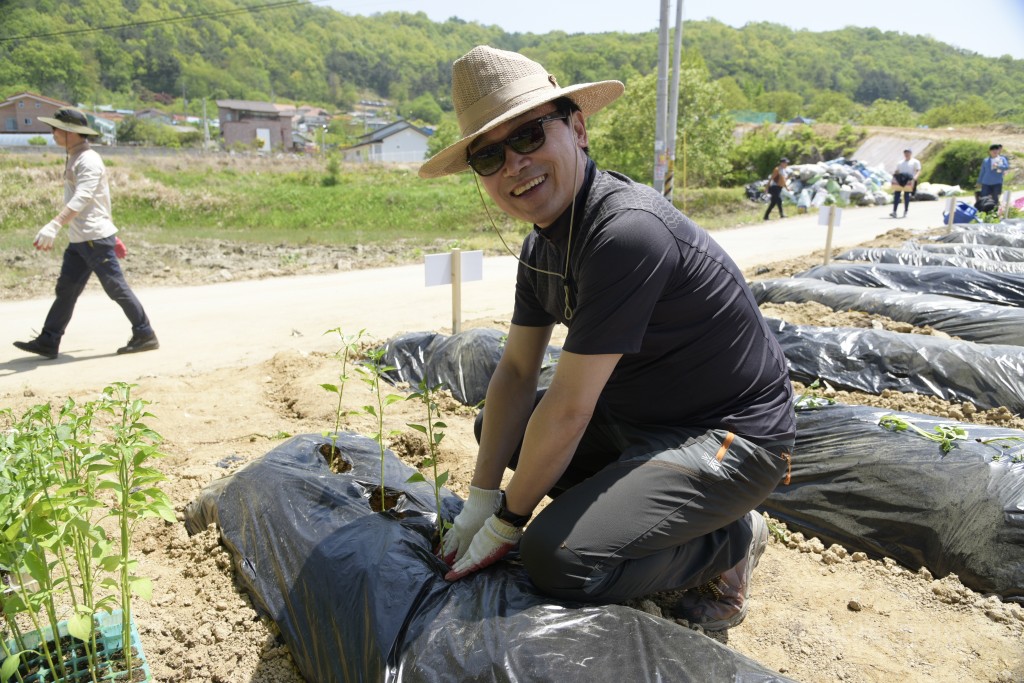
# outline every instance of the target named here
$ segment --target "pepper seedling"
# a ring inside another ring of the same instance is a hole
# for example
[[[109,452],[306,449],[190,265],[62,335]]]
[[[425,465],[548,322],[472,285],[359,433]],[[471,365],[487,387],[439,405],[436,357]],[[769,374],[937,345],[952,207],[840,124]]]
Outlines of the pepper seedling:
[[[968,439],[967,431],[961,426],[950,424],[939,424],[930,432],[919,427],[910,421],[890,414],[879,419],[879,426],[892,431],[910,431],[940,444],[940,448],[944,454],[950,452],[956,445],[955,441]]]

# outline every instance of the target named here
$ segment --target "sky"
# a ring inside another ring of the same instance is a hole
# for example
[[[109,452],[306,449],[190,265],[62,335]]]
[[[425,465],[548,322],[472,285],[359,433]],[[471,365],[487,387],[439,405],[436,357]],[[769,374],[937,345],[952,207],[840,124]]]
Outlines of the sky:
[[[738,28],[750,22],[774,22],[796,30],[825,31],[841,29],[847,26],[872,27],[914,35],[930,36],[940,41],[990,57],[1007,55],[1024,60],[1024,0],[851,0],[825,0],[821,2],[778,2],[774,0],[683,0],[683,21],[713,19]],[[442,22],[453,16],[487,25],[496,25],[507,31],[541,33],[558,30],[569,33],[642,32],[658,29],[662,2],[653,0],[407,0],[311,0],[316,4],[356,15],[369,15],[386,11],[425,12],[433,21]],[[669,14],[670,26],[675,24],[676,4],[671,0]]]

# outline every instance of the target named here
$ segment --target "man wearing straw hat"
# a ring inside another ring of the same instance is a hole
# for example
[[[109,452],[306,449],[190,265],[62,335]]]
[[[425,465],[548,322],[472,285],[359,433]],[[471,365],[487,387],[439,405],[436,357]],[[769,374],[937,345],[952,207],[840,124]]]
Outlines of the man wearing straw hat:
[[[666,590],[686,590],[677,608],[679,615],[712,630],[733,627],[745,618],[751,573],[768,541],[764,518],[753,511],[786,475],[795,428],[786,363],[737,266],[711,237],[650,188],[615,173],[599,171],[589,157],[586,118],[620,97],[623,84],[609,81],[562,87],[541,65],[519,54],[478,46],[454,63],[452,92],[462,138],[424,163],[419,174],[428,179],[469,169],[503,212],[534,225],[521,250],[512,324],[478,421],[479,451],[468,499],[447,534],[440,555],[453,567],[446,577],[452,581],[492,564],[518,545],[524,569],[542,591],[566,599],[608,604]],[[540,367],[555,323],[569,327],[550,388],[537,393]],[[523,530],[545,494],[554,500]],[[515,471],[505,491],[499,489],[506,466]]]
[[[56,217],[39,230],[33,242],[37,250],[50,251],[60,230],[66,224],[69,228],[69,243],[65,250],[56,286],[56,297],[45,320],[41,333],[29,342],[14,341],[16,348],[51,359],[56,358],[63,334],[70,321],[77,301],[91,274],[95,273],[107,295],[120,306],[131,323],[132,336],[126,345],[117,349],[118,354],[157,350],[159,343],[143,307],[127,283],[117,258],[123,255],[124,246],[116,236],[117,229],[112,221],[109,185],[105,166],[99,154],[91,148],[89,140],[99,132],[89,127],[87,117],[77,109],[65,108],[57,111],[53,117],[39,117],[40,121],[52,126],[55,143],[67,150],[63,176],[65,205]]]

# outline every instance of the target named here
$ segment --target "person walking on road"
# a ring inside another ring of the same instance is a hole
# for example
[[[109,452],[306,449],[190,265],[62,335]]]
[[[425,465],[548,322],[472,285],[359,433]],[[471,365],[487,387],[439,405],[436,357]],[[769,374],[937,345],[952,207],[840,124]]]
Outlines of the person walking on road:
[[[764,215],[764,220],[767,221],[773,208],[777,206],[780,219],[785,217],[783,213],[782,194],[783,189],[788,189],[788,166],[789,162],[788,158],[783,157],[778,164],[773,170],[770,175],[768,186],[768,190],[770,197],[770,203]]]
[[[1001,154],[1002,145],[996,143],[989,146],[988,156],[982,162],[978,180],[981,187],[979,198],[989,196],[994,200],[994,204],[998,209],[1005,174],[1009,167],[1009,163],[1006,157]]]
[[[159,348],[159,343],[143,307],[127,283],[117,257],[124,246],[115,235],[118,231],[112,220],[108,177],[102,158],[90,145],[90,140],[99,133],[91,128],[85,115],[77,110],[63,107],[51,117],[38,118],[52,127],[55,142],[66,150],[64,173],[64,206],[57,216],[38,231],[33,243],[37,250],[50,251],[62,226],[69,226],[69,242],[65,250],[56,286],[56,297],[46,317],[41,333],[29,342],[14,341],[16,348],[51,359],[56,358],[64,332],[71,319],[77,301],[85,287],[91,274],[95,273],[107,295],[120,305],[132,325],[132,336],[126,345],[116,350],[120,354],[147,351]]]
[[[904,159],[898,163],[893,178],[893,185],[902,189],[895,190],[893,208],[890,217],[897,218],[897,210],[902,196],[904,206],[902,216],[906,217],[911,197],[916,190],[916,186],[921,169],[921,163],[914,157],[911,149],[904,149]]]
[[[564,87],[538,63],[516,53],[479,45],[453,64],[452,98],[462,137],[421,165],[420,177],[433,178],[471,169],[493,202],[508,215],[535,225],[521,247],[511,327],[477,422],[479,448],[469,496],[437,552],[452,569],[445,577],[453,582],[496,562],[518,546],[523,567],[538,589],[558,598],[608,604],[667,590],[685,590],[676,613],[710,631],[740,624],[747,612],[751,575],[767,544],[767,524],[755,510],[787,475],[796,427],[786,361],[737,265],[711,237],[653,189],[618,173],[599,170],[590,158],[586,118],[621,96],[623,84],[609,80]],[[555,324],[566,324],[568,333],[549,389],[538,392],[539,374]],[[505,490],[499,489],[506,466],[515,471]],[[545,495],[554,499],[526,526]]]

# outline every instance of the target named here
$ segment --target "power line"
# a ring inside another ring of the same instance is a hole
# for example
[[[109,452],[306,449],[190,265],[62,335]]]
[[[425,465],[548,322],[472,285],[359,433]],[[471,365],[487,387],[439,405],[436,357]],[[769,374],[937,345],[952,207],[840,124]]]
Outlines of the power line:
[[[133,28],[177,22],[195,19],[216,17],[242,13],[253,13],[266,10],[309,4],[313,2],[321,2],[325,0],[284,0],[257,6],[236,8],[205,13],[185,15],[160,19],[109,26],[93,27],[46,33],[7,37],[0,37],[0,43],[18,40],[74,35],[92,32]]]

